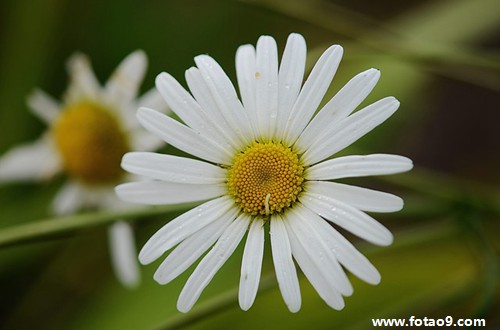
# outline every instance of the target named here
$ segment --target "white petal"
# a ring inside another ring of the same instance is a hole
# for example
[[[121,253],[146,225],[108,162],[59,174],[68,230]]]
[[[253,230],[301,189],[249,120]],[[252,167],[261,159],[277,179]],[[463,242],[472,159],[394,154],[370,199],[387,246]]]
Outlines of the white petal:
[[[325,135],[329,132],[328,127],[333,125],[339,122],[348,116],[351,112],[355,110],[374,88],[380,77],[380,71],[375,69],[370,69],[355,76],[324,106],[306,127],[297,141],[296,146],[299,152],[303,152],[309,148],[316,140],[323,139]]]
[[[136,210],[140,208],[144,208],[144,206],[140,206],[123,201],[119,198],[114,190],[114,186],[104,186],[101,188],[102,192],[98,194],[91,192],[92,196],[96,196],[96,205],[101,209],[105,209],[111,211],[115,211],[120,212],[127,211]],[[126,178],[139,180],[136,176],[128,175],[127,174]]]
[[[243,104],[251,125],[254,130],[254,134],[259,133],[256,129],[258,126],[256,99],[256,84],[255,71],[256,59],[255,48],[251,45],[243,45],[238,48],[236,54],[236,72],[239,89]]]
[[[384,246],[389,245],[393,242],[393,237],[390,231],[381,224],[368,215],[357,209],[349,205],[327,197],[305,192],[301,200],[305,206],[322,217],[342,227],[355,235],[368,241],[374,244]]]
[[[411,160],[403,156],[386,154],[373,154],[371,155],[355,155],[340,157],[325,161],[317,164],[307,169],[306,176],[308,180],[330,180],[342,178],[394,174],[408,171],[413,168],[413,164]]]
[[[139,284],[140,274],[137,257],[134,234],[130,225],[127,222],[119,221],[112,224],[108,229],[110,254],[114,272],[118,280],[126,287],[133,288]]]
[[[309,192],[335,199],[355,207],[363,211],[380,212],[395,212],[401,210],[403,206],[403,201],[400,197],[387,193],[349,185],[332,182],[314,181],[309,181],[304,189]]]
[[[293,255],[299,266],[305,275],[323,300],[331,307],[338,310],[342,309],[344,305],[343,299],[341,295],[332,284],[334,279],[328,279],[323,275],[325,275],[320,266],[318,267],[310,257],[311,252],[309,247],[303,247],[308,242],[303,242],[298,238],[296,234],[292,229],[293,225],[287,225],[288,233],[291,245]]]
[[[297,205],[290,213],[289,217],[287,213],[286,223],[288,231],[292,230],[300,243],[302,249],[308,255],[308,259],[313,262],[313,269],[321,274],[324,280],[328,281],[327,286],[336,293],[339,292],[343,295],[350,296],[353,292],[353,288],[341,266],[338,262],[334,253],[332,253],[317,231],[310,219],[312,217],[317,217],[318,215],[301,205]],[[343,308],[343,301],[339,300],[337,306]]]
[[[250,227],[243,255],[242,261],[239,290],[239,304],[242,310],[248,310],[253,305],[258,289],[260,280],[264,247],[264,222],[260,219],[254,219]]]
[[[72,194],[76,195],[71,199],[75,200],[77,205],[78,205],[78,209],[89,208],[101,208],[105,207],[107,208],[112,205],[110,202],[110,197],[116,194],[112,193],[113,185],[105,185],[101,186],[97,185],[87,185],[81,184],[77,182],[73,182],[73,184],[79,191]],[[62,195],[64,193],[60,192],[58,195]],[[71,198],[68,196],[67,201]],[[67,194],[71,196],[71,193]],[[68,205],[72,205],[69,202]]]
[[[370,105],[341,121],[336,129],[327,135],[325,139],[319,140],[312,144],[310,148],[304,153],[302,158],[305,165],[309,165],[314,164],[332,155],[348,146],[354,142],[390,117],[398,108],[400,103],[393,97],[387,97]]]
[[[223,197],[207,202],[177,217],[165,225],[154,234],[146,243],[139,254],[139,259],[142,264],[149,264],[161,256],[165,252],[192,234],[203,228],[218,219],[230,210],[231,207],[234,207],[234,201],[226,197]]]
[[[61,107],[60,103],[43,91],[39,89],[36,89],[28,96],[27,101],[28,105],[34,114],[42,120],[49,125],[53,123],[57,118],[60,112]]]
[[[171,118],[154,110],[145,108],[138,109],[137,117],[143,126],[152,133],[158,136],[168,143],[179,149],[206,160],[218,163],[230,164],[231,160],[231,155],[227,150],[204,138],[191,129]]]
[[[366,257],[359,252],[355,247],[329,224],[318,216],[313,216],[309,219],[317,229],[317,232],[323,241],[336,256],[340,263],[346,267],[352,273],[364,281],[371,284],[378,284],[381,278],[379,273]]]
[[[143,129],[141,125],[141,127],[130,132],[131,140],[131,149],[138,151],[153,151],[158,149],[163,146],[165,146],[165,142],[157,136],[148,131]],[[139,123],[135,117],[135,121],[139,124]]]
[[[161,95],[156,89],[157,88],[152,88],[145,93],[141,96],[135,101],[136,108],[141,107],[145,107],[157,110],[163,113],[167,113],[170,112],[164,100]]]
[[[136,182],[125,183],[117,186],[115,190],[119,197],[124,200],[129,202],[153,205],[171,205],[180,203],[200,201],[210,199],[224,195],[226,192],[226,188],[224,184],[186,184],[170,182],[156,181],[140,181]]]
[[[158,268],[154,275],[154,278],[158,283],[163,285],[168,283],[189,268],[207,249],[211,247],[224,231],[236,217],[238,210],[234,209],[223,215],[218,219],[182,241],[167,257]]]
[[[236,150],[240,150],[245,145],[239,139],[234,127],[228,121],[220,112],[211,92],[198,68],[192,67],[186,71],[185,78],[190,90],[198,103],[202,108],[206,115],[212,122],[220,133],[224,135],[226,141],[230,143]]]
[[[276,123],[276,130],[274,135],[279,138],[283,136],[287,120],[299,93],[303,81],[306,62],[306,51],[307,53],[306,43],[301,34],[293,33],[288,36],[286,47],[285,47],[284,51],[279,69],[278,103],[278,115]]]
[[[126,133],[139,130],[144,130],[140,123],[137,119],[136,115],[138,107],[135,104],[135,102],[127,103],[129,104],[118,105],[105,101],[106,100],[99,101],[103,104],[107,103],[110,110],[114,112],[122,127]]]
[[[106,83],[104,91],[108,100],[116,104],[127,104],[136,98],[140,84],[143,80],[147,65],[147,59],[145,53],[139,49],[127,56],[119,65]]]
[[[167,73],[160,73],[156,79],[156,86],[165,100],[171,108],[179,117],[185,123],[194,130],[202,135],[209,140],[213,140],[218,144],[233,152],[235,150],[229,143],[226,136],[221,132],[219,127],[213,123],[211,119],[189,93],[181,86],[177,80]]]
[[[66,215],[71,214],[75,212],[81,208],[84,203],[84,193],[81,188],[81,187],[74,183],[70,182],[62,187],[56,195],[52,203],[52,208],[53,212],[57,215]]]
[[[25,181],[40,180],[49,178],[59,171],[61,167],[59,158],[49,135],[48,134],[33,143],[21,145],[10,150],[0,158],[0,183],[5,182]]]
[[[274,128],[276,124],[278,109],[278,61],[277,46],[275,40],[269,36],[261,36],[257,42],[256,53],[256,69],[255,73],[256,95],[256,107],[258,123],[256,130],[260,133],[259,137],[265,140],[271,139],[274,133]]]
[[[223,116],[233,128],[237,136],[243,143],[247,145],[255,139],[249,120],[238,97],[235,89],[229,78],[221,67],[214,59],[207,55],[200,55],[194,58],[199,69],[206,84],[210,90],[213,98],[220,112]]]
[[[271,218],[270,227],[271,246],[274,266],[279,287],[285,303],[290,311],[294,313],[299,311],[301,304],[301,300],[300,289],[296,269],[292,259],[291,249],[289,240],[284,223],[284,220],[279,216],[275,216]]]
[[[87,98],[93,100],[98,99],[101,88],[99,83],[94,74],[89,60],[87,56],[80,53],[76,53],[70,57],[67,63],[67,68],[71,81],[66,95],[66,102],[70,103]]]
[[[188,158],[149,152],[128,152],[122,159],[122,168],[132,173],[155,179],[172,182],[195,184],[206,184],[221,183],[226,180],[226,171],[220,167],[213,165],[209,163]]]
[[[182,312],[188,312],[198,299],[204,289],[212,279],[215,274],[232,254],[241,240],[250,222],[250,217],[244,214],[242,214],[228,226],[217,242],[208,254],[204,257],[186,283],[179,297],[177,304],[178,310]]]
[[[172,112],[163,98],[156,88],[152,88],[145,93],[141,96],[131,102],[127,105],[123,105],[122,119],[126,122],[126,126],[128,130],[134,133],[141,131],[143,131],[143,128],[138,121],[136,116],[137,108],[144,107],[156,110],[162,113],[169,114],[169,116]],[[146,149],[142,148],[139,150],[154,150],[158,147],[154,148],[150,148]],[[136,134],[140,135],[139,133]]]
[[[334,45],[327,49],[322,55],[312,70],[301,91],[287,120],[286,128],[284,134],[284,140],[293,143],[299,136],[308,123],[321,102],[334,76],[342,57],[343,51],[342,47],[338,45]]]

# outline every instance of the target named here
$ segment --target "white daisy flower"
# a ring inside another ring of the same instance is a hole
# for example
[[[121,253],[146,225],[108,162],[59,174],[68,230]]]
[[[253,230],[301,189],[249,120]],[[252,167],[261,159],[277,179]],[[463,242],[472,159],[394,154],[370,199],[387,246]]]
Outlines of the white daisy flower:
[[[49,179],[54,175],[61,172],[67,175],[67,182],[61,189],[53,201],[53,210],[57,215],[69,214],[86,207],[116,210],[131,207],[116,197],[114,186],[123,180],[130,180],[130,176],[120,168],[121,157],[128,151],[139,149],[149,151],[157,149],[163,142],[158,138],[145,133],[135,119],[136,108],[141,105],[163,109],[167,108],[156,90],[152,90],[136,100],[139,85],[144,76],[147,62],[144,52],[136,51],[124,59],[102,88],[94,75],[88,58],[81,54],[75,54],[68,62],[70,83],[62,103],[38,89],[28,97],[28,104],[34,114],[48,125],[48,129],[38,141],[15,148],[6,153],[0,160],[0,182],[28,181]],[[132,230],[127,222],[119,221],[109,227],[108,233],[112,263],[117,277],[125,286],[132,287],[138,285],[139,275],[135,244]]]
[[[151,237],[139,254],[140,263],[149,264],[173,248],[153,277],[161,284],[166,284],[183,272],[208,250],[188,280],[179,297],[177,307],[182,313],[190,310],[215,274],[233,252],[248,230],[242,261],[239,294],[240,307],[246,311],[252,306],[258,289],[263,255],[265,223],[269,221],[272,255],[279,287],[285,302],[291,312],[297,312],[302,304],[294,259],[324,301],[338,311],[344,307],[343,296],[351,296],[353,289],[342,266],[367,283],[378,284],[381,276],[371,263],[336,230],[337,225],[372,243],[379,245],[390,245],[394,237],[386,228],[364,212],[393,212],[402,209],[403,199],[390,194],[330,181],[341,178],[400,173],[412,169],[412,160],[401,156],[380,154],[328,158],[351,144],[391,116],[400,104],[394,97],[387,97],[351,114],[372,90],[380,77],[379,70],[371,69],[356,75],[315,115],[340,62],[343,50],[339,45],[330,46],[322,55],[302,86],[306,56],[305,38],[298,34],[290,34],[279,66],[276,41],[270,36],[260,36],[255,49],[252,45],[242,45],[236,52],[236,70],[241,103],[230,80],[216,61],[207,55],[195,57],[196,66],[185,71],[191,95],[169,73],[161,73],[156,80],[156,86],[169,106],[185,124],[147,108],[140,108],[136,116],[145,128],[177,148],[195,156],[200,160],[161,154],[138,152],[126,153],[121,166],[128,171],[153,180],[121,184],[115,189],[123,200],[148,204],[170,204],[210,200],[169,222]]]

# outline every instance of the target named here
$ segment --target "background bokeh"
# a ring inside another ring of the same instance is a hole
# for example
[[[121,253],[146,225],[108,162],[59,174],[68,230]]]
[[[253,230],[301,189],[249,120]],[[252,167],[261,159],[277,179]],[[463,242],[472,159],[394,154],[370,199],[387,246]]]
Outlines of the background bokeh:
[[[75,228],[42,235],[31,233],[30,239],[8,240],[9,230],[51,218],[47,207],[63,179],[35,184],[8,184],[0,187],[0,329],[148,329],[153,328],[234,329],[360,329],[371,328],[371,317],[424,317],[485,318],[489,328],[500,328],[499,262],[500,174],[500,2],[496,0],[396,1],[328,0],[277,0],[137,1],[3,0],[0,4],[0,155],[18,144],[36,139],[45,127],[26,109],[25,96],[38,86],[59,99],[68,84],[64,61],[77,50],[89,55],[101,83],[128,53],[141,48],[148,54],[149,66],[142,91],[152,88],[156,74],[166,70],[185,85],[184,70],[194,65],[193,57],[206,52],[215,58],[235,82],[234,55],[239,44],[255,43],[260,34],[274,35],[282,52],[288,33],[301,32],[308,42],[309,68],[328,45],[338,43],[344,47],[344,58],[328,94],[332,96],[352,75],[374,66],[382,71],[381,80],[364,105],[391,94],[401,100],[401,107],[392,118],[352,146],[345,153],[396,153],[412,158],[417,168],[408,174],[348,181],[398,194],[407,202],[403,212],[374,215],[395,234],[395,243],[389,248],[375,247],[348,236],[382,273],[382,284],[373,287],[351,276],[355,292],[341,312],[327,308],[302,275],[303,308],[296,314],[289,313],[273,280],[267,280],[252,309],[242,313],[234,299],[239,277],[242,245],[216,276],[190,314],[180,314],[174,305],[190,270],[165,287],[151,279],[158,262],[142,268],[142,286],[131,291],[119,286],[111,271],[104,223],[95,222]],[[164,223],[182,210],[156,216],[140,217],[134,222],[139,247]],[[268,244],[262,275],[273,273]]]

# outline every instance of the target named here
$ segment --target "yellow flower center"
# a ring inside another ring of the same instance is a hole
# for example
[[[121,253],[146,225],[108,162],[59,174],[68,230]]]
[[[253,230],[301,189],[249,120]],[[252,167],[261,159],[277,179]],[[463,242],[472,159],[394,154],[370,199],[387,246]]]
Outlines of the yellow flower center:
[[[231,166],[228,170],[227,184],[229,192],[244,212],[254,215],[260,214],[265,215],[281,212],[297,200],[297,196],[302,190],[303,175],[304,169],[300,163],[298,155],[288,147],[281,144],[272,142],[266,143],[255,142],[250,146],[236,155]]]
[[[87,184],[109,184],[117,181],[123,173],[120,167],[121,158],[129,149],[127,137],[114,114],[103,106],[90,102],[82,102],[67,106],[63,111],[53,126],[53,136],[57,148],[59,152],[66,170],[73,178]]]

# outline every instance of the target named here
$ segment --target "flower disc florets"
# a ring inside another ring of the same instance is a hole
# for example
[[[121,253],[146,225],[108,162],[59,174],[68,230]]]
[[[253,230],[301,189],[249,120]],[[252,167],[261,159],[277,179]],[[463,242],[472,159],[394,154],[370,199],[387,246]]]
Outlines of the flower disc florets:
[[[298,155],[290,148],[280,143],[271,142],[267,143],[255,142],[236,155],[231,166],[228,171],[227,185],[230,193],[244,212],[254,215],[268,215],[282,211],[293,204],[302,190],[303,176],[304,169],[300,162]]]
[[[66,171],[74,178],[86,184],[103,184],[116,182],[123,173],[120,167],[121,158],[129,149],[127,137],[120,124],[111,111],[100,105],[90,102],[82,102],[67,106],[53,126],[53,137]]]

